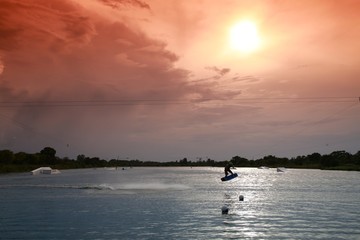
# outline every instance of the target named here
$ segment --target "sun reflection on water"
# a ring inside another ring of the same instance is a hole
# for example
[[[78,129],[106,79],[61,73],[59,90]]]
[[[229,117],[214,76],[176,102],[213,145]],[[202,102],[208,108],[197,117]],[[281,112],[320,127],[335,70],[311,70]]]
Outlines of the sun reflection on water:
[[[261,238],[265,236],[266,229],[272,227],[271,224],[266,224],[266,218],[273,218],[273,213],[269,212],[269,205],[273,205],[275,201],[278,201],[273,190],[274,184],[280,176],[275,171],[247,169],[241,169],[241,175],[236,180],[229,183],[223,196],[223,204],[229,207],[229,214],[223,215],[223,229],[224,237],[229,238]],[[243,201],[241,201],[241,196],[243,197]]]

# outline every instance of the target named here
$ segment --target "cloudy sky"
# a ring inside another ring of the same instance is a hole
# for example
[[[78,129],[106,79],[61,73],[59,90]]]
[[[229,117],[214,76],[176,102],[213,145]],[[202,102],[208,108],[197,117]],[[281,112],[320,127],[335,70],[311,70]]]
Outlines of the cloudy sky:
[[[107,159],[138,159],[144,161],[174,161],[186,157],[190,160],[205,159],[224,160],[238,155],[252,160],[271,154],[280,157],[294,157],[316,152],[326,154],[339,149],[354,153],[360,150],[360,14],[360,0],[308,0],[298,1],[276,0],[98,0],[0,0],[0,148],[35,153],[48,146],[53,147],[59,156],[75,158],[79,154]]]

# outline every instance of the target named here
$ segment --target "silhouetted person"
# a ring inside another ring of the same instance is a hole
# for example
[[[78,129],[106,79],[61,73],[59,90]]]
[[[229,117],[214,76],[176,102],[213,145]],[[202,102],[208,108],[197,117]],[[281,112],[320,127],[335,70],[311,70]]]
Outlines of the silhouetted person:
[[[231,168],[235,168],[231,161],[227,162],[227,163],[224,169],[225,175],[226,176],[228,176],[229,172],[232,176],[233,172],[229,169]]]

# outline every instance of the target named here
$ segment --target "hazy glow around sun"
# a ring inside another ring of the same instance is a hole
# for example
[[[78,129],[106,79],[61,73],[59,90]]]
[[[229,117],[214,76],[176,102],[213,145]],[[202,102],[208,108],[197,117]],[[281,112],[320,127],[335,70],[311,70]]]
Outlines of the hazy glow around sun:
[[[257,28],[254,22],[248,21],[241,21],[236,24],[230,28],[229,38],[230,42],[230,47],[231,49],[240,51],[245,53],[249,53],[254,51],[259,48],[260,44],[260,39],[258,33]]]

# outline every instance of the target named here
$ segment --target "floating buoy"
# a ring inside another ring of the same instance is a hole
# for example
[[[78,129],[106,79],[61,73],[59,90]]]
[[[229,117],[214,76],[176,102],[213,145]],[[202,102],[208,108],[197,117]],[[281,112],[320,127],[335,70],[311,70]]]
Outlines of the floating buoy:
[[[244,196],[242,195],[239,196],[239,201],[243,201],[244,200]]]
[[[222,214],[228,214],[229,208],[227,206],[224,206],[221,208]]]

